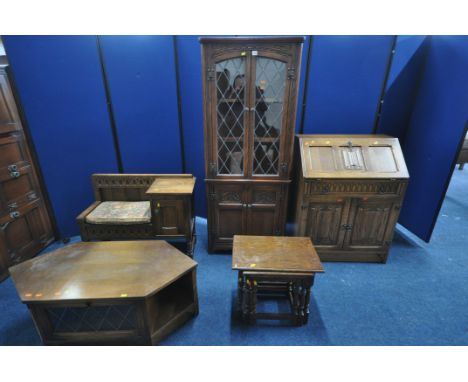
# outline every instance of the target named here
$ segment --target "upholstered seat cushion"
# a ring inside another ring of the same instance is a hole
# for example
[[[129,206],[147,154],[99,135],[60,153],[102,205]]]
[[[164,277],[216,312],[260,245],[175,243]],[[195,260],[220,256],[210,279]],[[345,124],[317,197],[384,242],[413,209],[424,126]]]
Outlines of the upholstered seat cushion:
[[[149,201],[138,201],[134,202],[122,201],[108,201],[100,203],[91,213],[86,216],[86,222],[92,224],[115,224],[119,225],[142,224],[151,222],[150,203]]]

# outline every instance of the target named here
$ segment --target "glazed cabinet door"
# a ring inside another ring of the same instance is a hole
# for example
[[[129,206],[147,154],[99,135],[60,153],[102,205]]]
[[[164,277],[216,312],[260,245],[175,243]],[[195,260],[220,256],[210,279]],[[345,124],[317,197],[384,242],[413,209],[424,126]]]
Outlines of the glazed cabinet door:
[[[301,222],[304,229],[301,235],[310,237],[315,247],[319,249],[338,249],[342,247],[346,231],[348,215],[350,207],[350,199],[345,198],[331,199],[324,198],[324,199],[310,201],[303,206],[303,214],[305,221]]]
[[[245,186],[241,183],[234,184],[218,183],[208,184],[209,226],[209,244],[210,250],[217,249],[230,249],[232,246],[233,236],[237,234],[244,234],[246,231],[246,211],[247,207]]]
[[[292,70],[293,65],[290,56],[271,51],[267,47],[252,53],[252,59],[251,106],[249,110],[251,114],[250,123],[251,136],[250,140],[249,151],[252,155],[251,176],[255,178],[271,178],[286,177],[288,173],[289,150],[287,142],[291,142],[294,124],[288,119],[289,105],[291,101],[292,89],[295,83],[290,75],[288,78],[288,70]]]
[[[364,198],[354,198],[352,201],[350,217],[349,216],[347,231],[344,243],[344,248],[355,249],[376,249],[390,246],[394,227],[398,218],[400,206],[400,202],[390,199],[386,200],[382,199]]]
[[[281,214],[284,213],[282,208],[283,192],[283,185],[278,185],[250,184],[249,197],[247,208],[247,234],[252,235],[272,235],[270,236],[281,235],[284,233],[284,228],[282,224]]]
[[[208,92],[207,113],[208,132],[207,137],[209,141],[207,153],[209,157],[207,175],[218,178],[235,178],[243,177],[246,173],[246,138],[246,127],[249,122],[248,89],[247,84],[250,61],[248,55],[243,55],[241,50],[235,49],[217,56],[208,66],[206,77],[206,87]]]

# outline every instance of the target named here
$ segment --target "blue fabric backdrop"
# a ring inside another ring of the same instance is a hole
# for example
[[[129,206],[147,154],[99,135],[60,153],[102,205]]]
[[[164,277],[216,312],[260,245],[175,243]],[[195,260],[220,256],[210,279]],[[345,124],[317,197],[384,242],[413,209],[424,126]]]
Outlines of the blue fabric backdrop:
[[[76,216],[93,201],[90,177],[93,172],[117,172],[116,156],[109,119],[95,36],[3,36],[4,42],[22,105],[38,156],[45,182],[55,214],[60,234],[64,237],[74,235],[78,232],[75,220]]]
[[[61,235],[65,237],[79,233],[74,218],[93,200],[89,176],[94,172],[117,172],[116,150],[114,146],[95,36],[4,36],[4,41],[25,114],[35,145]],[[204,157],[201,60],[198,36],[176,36],[174,45],[173,36],[102,36],[101,42],[124,172],[181,172],[185,161],[186,172],[196,175],[196,215],[207,216],[204,183]],[[412,177],[406,203],[402,211],[402,223],[426,239],[444,193],[445,181],[449,175],[466,112],[466,104],[468,73],[465,69],[468,52],[466,37],[434,37],[432,43],[423,36],[401,36],[398,41],[389,77],[379,132],[398,136],[402,141]],[[307,36],[304,46],[296,126],[296,133],[301,123],[301,113],[304,101],[304,133],[371,133],[387,67],[393,36],[315,36],[311,41]],[[179,57],[180,103],[183,118],[179,121],[174,53]],[[308,94],[304,99],[305,73],[309,69]],[[443,152],[433,156],[436,142]],[[312,40],[311,56],[307,61],[307,49]],[[430,175],[438,182],[435,187],[429,183]],[[425,197],[419,197],[420,192],[429,190]]]

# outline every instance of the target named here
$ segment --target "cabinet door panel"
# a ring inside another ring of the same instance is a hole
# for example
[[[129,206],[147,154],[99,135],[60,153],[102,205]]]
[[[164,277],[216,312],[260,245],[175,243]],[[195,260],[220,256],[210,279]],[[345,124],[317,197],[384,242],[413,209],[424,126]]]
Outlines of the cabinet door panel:
[[[162,200],[154,202],[156,206],[154,212],[156,216],[157,235],[178,235],[184,233],[184,223],[185,225],[183,210],[183,200]]]
[[[209,186],[209,197],[210,215],[214,221],[209,228],[211,231],[210,235],[215,243],[222,244],[232,244],[233,236],[237,234],[244,234],[246,230],[245,228],[246,214],[246,204],[243,202],[246,200],[245,191],[245,186],[242,184],[228,184],[220,183],[218,184],[213,184]]]
[[[282,194],[282,185],[271,185],[251,184],[247,208],[247,234],[254,235],[281,235],[284,227],[280,227],[281,206]]]
[[[352,248],[370,247],[369,248],[381,247],[385,245],[387,228],[389,223],[394,201],[375,200],[359,198],[360,199],[353,199],[352,212],[349,221],[350,229],[345,240],[345,246]]]
[[[0,134],[5,133],[11,132],[17,130],[16,117],[14,107],[12,104],[12,95],[5,75],[0,75]]]
[[[2,224],[0,224],[0,248],[3,248],[6,252],[4,255],[4,263],[10,266],[25,260],[35,255],[38,250],[49,240],[47,227],[45,218],[42,216],[44,207],[38,200],[28,205],[18,208],[19,216],[14,218],[7,215],[0,218]]]
[[[306,225],[305,235],[310,236],[315,247],[328,248],[341,248],[344,239],[345,231],[343,226],[346,222],[350,203],[348,199],[331,201],[315,201],[309,202]]]

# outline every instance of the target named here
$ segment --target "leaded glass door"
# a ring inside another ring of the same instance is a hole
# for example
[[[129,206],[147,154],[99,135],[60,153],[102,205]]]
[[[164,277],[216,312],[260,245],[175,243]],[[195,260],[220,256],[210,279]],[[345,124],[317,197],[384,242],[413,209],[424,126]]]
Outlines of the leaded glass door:
[[[246,154],[245,150],[246,140],[246,128],[249,116],[248,113],[249,108],[247,104],[248,96],[248,56],[240,51],[237,56],[224,59],[216,62],[214,69],[215,71],[214,83],[216,98],[214,105],[216,109],[216,115],[213,142],[215,142],[215,151],[216,169],[215,174],[219,176],[242,177],[245,175],[246,165]]]
[[[287,81],[287,63],[279,59],[257,55],[253,57],[252,70],[253,68],[252,78],[254,82],[254,89],[252,89],[253,101],[253,111],[254,117],[251,122],[253,139],[251,173],[252,177],[275,177],[280,175],[281,155],[281,147],[284,135],[283,131],[284,129],[286,109],[285,100],[288,94]]]

